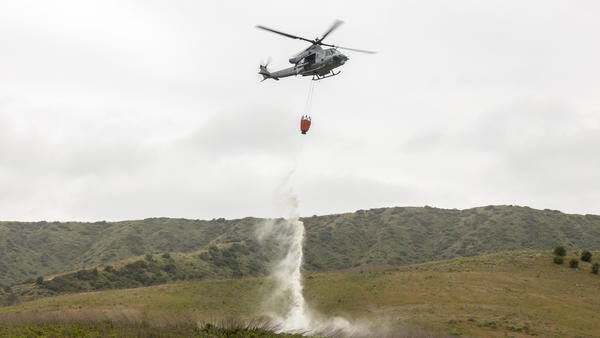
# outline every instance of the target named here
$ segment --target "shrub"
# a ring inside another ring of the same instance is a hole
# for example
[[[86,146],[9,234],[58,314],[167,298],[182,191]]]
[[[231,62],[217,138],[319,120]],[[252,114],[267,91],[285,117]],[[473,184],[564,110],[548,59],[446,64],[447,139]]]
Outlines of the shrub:
[[[563,264],[564,260],[563,257],[559,256],[555,256],[553,261],[554,261],[555,264]]]
[[[163,253],[162,256],[164,259],[170,259],[171,257],[169,253]]]
[[[592,253],[590,251],[586,250],[584,250],[581,255],[581,260],[586,262],[590,262],[592,258]]]
[[[144,261],[140,260],[128,264],[123,267],[127,270],[132,271],[136,271],[141,270],[141,271],[145,270],[148,266],[148,264]]]
[[[566,256],[566,250],[563,246],[559,246],[555,248],[553,252],[557,256],[563,257]]]
[[[44,280],[42,276],[38,276],[40,277],[37,277],[36,282],[36,284],[41,285],[43,284]]]
[[[578,266],[579,261],[576,259],[571,259],[569,263],[569,267],[572,268],[577,268]]]
[[[171,263],[164,265],[161,268],[162,270],[166,272],[170,275],[175,274],[177,270],[177,268],[175,264]]]
[[[150,262],[154,262],[154,259],[152,254],[149,253],[145,255],[145,259]]]
[[[18,303],[18,298],[15,294],[11,292],[4,300],[3,299],[1,305],[8,306]]]
[[[97,278],[98,274],[98,273],[97,269],[86,270],[84,269],[82,270],[80,270],[75,273],[75,277],[80,280],[93,280]]]
[[[592,266],[592,273],[594,274],[598,274],[600,269],[600,264],[598,263],[594,263]]]

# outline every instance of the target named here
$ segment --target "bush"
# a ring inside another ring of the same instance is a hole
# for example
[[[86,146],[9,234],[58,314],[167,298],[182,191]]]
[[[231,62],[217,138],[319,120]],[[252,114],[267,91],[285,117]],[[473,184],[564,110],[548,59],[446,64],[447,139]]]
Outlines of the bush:
[[[577,268],[578,266],[579,261],[576,259],[571,259],[569,263],[569,267],[572,268]]]
[[[148,264],[144,261],[140,260],[128,264],[123,267],[127,270],[132,271],[141,271],[145,270],[148,266]]]
[[[559,246],[555,248],[553,252],[557,256],[563,257],[566,256],[566,250],[563,246]]]
[[[594,263],[592,266],[592,273],[594,274],[598,274],[600,269],[600,264],[598,263]]]
[[[171,263],[169,264],[164,265],[160,268],[162,268],[162,270],[166,272],[170,275],[174,274],[177,270],[175,264]]]
[[[559,256],[555,256],[553,261],[554,261],[555,264],[563,264],[564,260],[563,257]]]
[[[36,284],[41,285],[43,284],[44,280],[42,276],[38,276],[40,277],[37,277],[36,282]]]
[[[90,280],[94,280],[97,278],[98,274],[98,273],[97,269],[86,270],[84,269],[82,270],[80,270],[75,273],[75,277],[80,280],[86,280],[86,281]]]
[[[5,306],[9,306],[18,303],[18,298],[15,294],[11,292],[5,299],[0,299],[0,305]]]
[[[590,262],[592,258],[592,253],[590,251],[586,250],[584,250],[581,255],[581,260],[586,262]]]

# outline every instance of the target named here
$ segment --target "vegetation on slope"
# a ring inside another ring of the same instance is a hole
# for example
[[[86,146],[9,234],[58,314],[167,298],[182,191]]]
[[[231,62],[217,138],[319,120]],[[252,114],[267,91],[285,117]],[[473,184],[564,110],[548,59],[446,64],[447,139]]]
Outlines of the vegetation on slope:
[[[0,284],[8,285],[31,278],[87,268],[149,253],[178,252],[187,252],[197,250],[203,247],[220,242],[234,242],[253,237],[254,226],[258,220],[251,218],[229,221],[218,219],[210,221],[160,218],[152,218],[138,221],[82,223],[78,222],[0,222]]]
[[[266,258],[261,255],[260,248],[254,241],[249,245],[242,242],[222,247],[212,246],[207,250],[196,255],[174,254],[153,255],[149,254],[142,258],[118,267],[108,265],[100,269],[81,270],[76,272],[57,276],[47,281],[36,282],[40,287],[60,293],[125,288],[163,284],[167,282],[181,280],[194,280],[209,277],[215,277],[226,278],[260,274],[265,272],[264,262]]]
[[[525,207],[505,206],[489,206],[464,210],[452,210],[432,208],[389,208],[375,209],[347,214],[324,216],[303,219],[306,229],[305,262],[308,270],[329,270],[364,265],[374,265],[387,264],[398,265],[416,263],[458,257],[465,257],[494,252],[527,249],[549,249],[561,244],[569,248],[579,248],[600,249],[600,216],[586,215],[570,215],[551,210],[537,210]]]
[[[264,247],[253,241],[245,241],[211,246],[205,250],[200,250],[190,253],[179,253],[154,255],[148,254],[144,256],[132,258],[110,265],[103,265],[94,268],[58,275],[46,280],[40,277],[35,282],[31,281],[14,285],[8,288],[0,289],[0,305],[10,305],[20,302],[59,294],[101,290],[131,288],[161,284],[177,281],[190,280],[197,280],[205,278],[236,278],[253,275],[264,275],[267,271],[268,260]]]
[[[305,268],[312,272],[369,265],[393,264],[398,265],[509,250],[551,248],[557,245],[564,245],[568,248],[600,249],[600,216],[588,215],[570,215],[550,210],[537,210],[525,207],[503,206],[490,206],[463,210],[451,210],[432,208],[389,208],[365,210],[344,214],[302,218],[306,226],[305,255]],[[206,251],[212,245],[255,240],[255,227],[265,221],[253,218],[208,221],[160,218],[140,221],[84,223],[34,223],[0,222],[0,284],[9,285],[25,280],[53,274],[92,268],[104,264],[150,253]],[[271,246],[266,250],[277,250]]]
[[[358,268],[341,271],[312,273],[305,277],[305,295],[310,306],[324,317],[342,316],[354,322],[367,323],[372,327],[387,328],[392,331],[412,330],[445,334],[492,337],[536,335],[546,337],[593,336],[600,332],[600,277],[590,272],[592,264],[598,261],[599,253],[595,252],[591,262],[580,262],[579,269],[571,269],[565,265],[557,265],[552,262],[552,255],[548,249],[544,252],[534,251],[500,253],[399,267],[377,268]],[[273,282],[262,277],[246,277],[241,279],[195,281],[124,290],[115,290],[57,296],[0,308],[0,323],[26,325],[42,322],[59,323],[65,319],[136,323],[146,322],[159,327],[182,323],[233,317],[244,321],[264,314],[263,302],[269,294]],[[570,251],[565,258],[570,259],[580,256]]]

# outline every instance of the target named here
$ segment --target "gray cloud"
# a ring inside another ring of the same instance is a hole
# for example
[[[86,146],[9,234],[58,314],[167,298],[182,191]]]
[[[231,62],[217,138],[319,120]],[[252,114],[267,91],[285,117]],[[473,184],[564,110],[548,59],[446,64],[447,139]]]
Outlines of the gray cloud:
[[[238,110],[230,112],[226,111],[215,114],[199,129],[195,131],[182,142],[195,151],[205,152],[217,157],[233,157],[244,155],[262,156],[267,155],[279,157],[288,155],[293,156],[301,149],[300,136],[296,135],[299,127],[299,120],[293,115],[287,114],[285,109],[263,104],[263,106],[238,108]],[[291,134],[299,137],[290,137]]]
[[[307,213],[320,214],[349,212],[354,210],[416,204],[424,206],[424,199],[421,193],[413,187],[379,182],[369,178],[351,177],[311,177],[301,181],[296,189],[304,198],[300,203],[301,210]]]
[[[456,162],[445,165],[450,168],[456,166],[468,172],[471,166],[478,167],[474,180],[480,184],[479,188],[491,196],[495,195],[506,203],[511,203],[511,198],[518,196],[518,202],[539,207],[549,206],[560,209],[565,200],[569,200],[580,212],[596,209],[596,199],[600,196],[600,184],[598,180],[598,168],[600,168],[600,157],[594,155],[600,146],[600,129],[586,122],[586,117],[565,104],[551,100],[521,98],[504,108],[490,113],[483,113],[469,124],[427,131],[408,140],[401,149],[411,152],[431,154],[446,154],[455,158]],[[479,159],[477,163],[471,159]]]
[[[278,1],[228,3],[110,2],[92,5],[74,1],[50,2],[7,2],[0,5],[0,165],[0,215],[5,219],[116,219],[161,216],[201,218],[282,215],[277,203],[280,184],[291,172],[303,214],[337,212],[388,205],[429,205],[461,208],[494,203],[524,204],[582,213],[600,213],[599,134],[600,47],[595,43],[600,5],[594,2],[531,1],[402,3],[391,1],[352,3],[340,1],[316,4],[322,9],[315,13],[310,4],[289,11]],[[258,83],[258,62],[272,56],[274,69],[288,65],[286,59],[306,45],[253,29],[259,23],[310,37],[320,34],[335,17],[347,23],[329,37],[333,43],[381,51],[375,56],[349,53],[350,59],[339,77],[317,82],[312,108],[313,126],[306,137],[298,133],[299,119],[304,110],[309,80],[297,78]]]

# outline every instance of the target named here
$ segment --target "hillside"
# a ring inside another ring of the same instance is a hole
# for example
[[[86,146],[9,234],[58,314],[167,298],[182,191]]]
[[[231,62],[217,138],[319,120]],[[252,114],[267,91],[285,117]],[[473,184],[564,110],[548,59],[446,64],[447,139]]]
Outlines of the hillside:
[[[404,207],[363,210],[352,213],[302,218],[306,226],[305,257],[305,268],[310,271],[320,271],[370,265],[392,264],[399,265],[456,257],[466,257],[488,252],[524,249],[550,248],[558,244],[573,248],[600,249],[600,215],[570,215],[555,211],[513,206],[490,206],[464,210]],[[90,268],[149,253],[156,254],[205,250],[216,244],[254,241],[256,227],[266,220],[254,218],[231,220],[218,219],[210,221],[158,218],[138,221],[82,223],[38,222],[0,222],[0,284],[7,285],[37,277]]]
[[[374,265],[387,264],[398,265],[416,263],[458,257],[466,257],[495,252],[528,249],[552,248],[557,245],[563,245],[569,248],[579,248],[600,249],[600,216],[590,215],[572,215],[553,210],[537,210],[526,207],[510,206],[488,206],[463,210],[452,210],[427,207],[421,208],[392,208],[374,209],[346,214],[316,217],[303,219],[307,230],[307,237],[305,249],[305,266],[311,270],[328,270],[363,265]]]
[[[581,262],[578,270],[552,263],[552,255],[546,251],[524,251],[493,254],[399,267],[375,268],[357,268],[340,271],[311,273],[305,277],[305,295],[312,308],[326,317],[341,316],[356,322],[369,324],[378,336],[380,327],[394,333],[413,332],[493,337],[514,336],[572,337],[597,335],[600,329],[600,276],[590,273],[590,263]],[[199,320],[217,320],[232,317],[241,320],[261,318],[264,313],[263,302],[271,287],[271,281],[262,277],[247,277],[238,279],[184,282],[126,290],[115,290],[65,295],[0,308],[0,329],[17,331],[42,322],[48,325],[66,323],[116,323],[115,327],[126,324],[147,323],[158,328],[177,325],[188,325]],[[594,262],[600,261],[600,252],[594,252]],[[566,259],[574,257],[572,252]]]
[[[220,241],[229,242],[237,240],[226,234],[248,238],[252,237],[253,228],[258,220],[250,218],[231,221],[221,219],[209,221],[178,219],[155,218],[138,221],[84,223],[78,222],[34,222],[0,222],[0,284],[10,284],[32,278],[81,269],[149,253],[187,252],[199,249],[206,245]]]
[[[0,307],[39,298],[62,294],[111,289],[121,289],[163,284],[170,282],[189,280],[235,278],[255,275],[266,275],[270,261],[267,256],[274,256],[274,251],[266,251],[265,246],[258,245],[255,241],[238,242],[212,245],[207,249],[202,249],[187,253],[167,253],[156,255],[149,254],[129,258],[125,260],[95,267],[56,275],[49,278],[23,282],[0,288]]]

